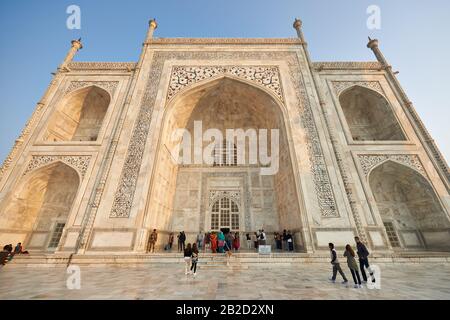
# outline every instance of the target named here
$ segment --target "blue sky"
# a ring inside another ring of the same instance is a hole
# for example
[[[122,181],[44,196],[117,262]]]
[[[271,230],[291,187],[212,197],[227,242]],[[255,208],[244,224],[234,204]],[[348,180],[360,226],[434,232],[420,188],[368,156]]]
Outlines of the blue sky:
[[[291,26],[296,16],[304,21],[304,31],[313,61],[359,61],[374,60],[372,53],[366,48],[367,36],[378,38],[383,52],[395,70],[400,71],[399,79],[423,120],[446,158],[450,160],[450,103],[448,99],[450,66],[449,52],[450,10],[450,0],[411,1],[399,0],[316,0],[312,1],[300,0],[207,0],[130,0],[126,1],[106,0],[26,0],[8,1],[2,0],[0,7],[0,163],[5,158],[49,83],[51,74],[63,59],[70,45],[71,40],[82,36],[84,47],[74,60],[85,61],[136,61],[147,29],[148,19],[155,17],[160,25],[154,36],[161,37],[295,37],[295,31]],[[66,25],[66,8],[73,4],[81,6],[81,30],[67,30]],[[378,5],[381,9],[381,30],[369,30],[366,25],[367,15],[366,10],[369,5]]]

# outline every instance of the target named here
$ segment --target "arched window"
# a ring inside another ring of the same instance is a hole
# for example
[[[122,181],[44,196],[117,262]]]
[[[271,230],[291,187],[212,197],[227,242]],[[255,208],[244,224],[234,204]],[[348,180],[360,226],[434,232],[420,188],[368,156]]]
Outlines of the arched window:
[[[218,143],[214,149],[214,166],[237,166],[237,149],[235,144],[231,142],[227,142],[225,139],[222,143]]]
[[[232,200],[226,197],[216,200],[211,209],[211,231],[218,231],[223,228],[229,228],[230,230],[237,231],[239,230],[239,208],[237,204]]]
[[[384,97],[375,91],[359,86],[354,86],[341,94],[339,100],[349,128],[354,141],[402,141],[406,140],[404,135],[390,105]]]

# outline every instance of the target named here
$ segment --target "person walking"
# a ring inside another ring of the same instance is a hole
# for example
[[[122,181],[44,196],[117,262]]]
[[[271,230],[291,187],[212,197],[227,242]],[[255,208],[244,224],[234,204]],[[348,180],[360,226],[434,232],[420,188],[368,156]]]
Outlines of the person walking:
[[[225,237],[222,231],[220,231],[218,235],[218,251],[219,253],[223,253],[224,251],[225,241]]]
[[[233,245],[233,247],[236,253],[240,248],[240,237],[238,232],[236,232],[234,236]]]
[[[216,253],[217,252],[218,244],[218,240],[217,235],[216,233],[212,233],[210,237],[211,241],[211,249],[212,253]]]
[[[249,250],[251,250],[253,246],[252,243],[251,237],[249,233],[246,234],[247,248]]]
[[[263,229],[262,228],[260,235],[260,245],[266,245],[266,239],[267,241],[266,235]]]
[[[185,270],[185,275],[188,275],[190,271],[191,260],[192,256],[192,248],[190,243],[189,242],[187,246],[184,250],[184,254]]]
[[[331,258],[331,263],[333,267],[333,274],[331,279],[329,280],[334,283],[335,283],[337,274],[338,271],[341,276],[342,276],[343,280],[342,284],[346,284],[349,282],[348,281],[345,275],[340,266],[340,265],[335,248],[333,243],[329,243],[329,246]]]
[[[205,253],[207,249],[211,249],[211,236],[210,232],[205,233],[204,242],[203,249]]]
[[[280,233],[276,232],[274,236],[275,241],[276,245],[276,248],[278,251],[282,251],[282,235]]]
[[[368,257],[370,253],[369,252],[364,244],[360,241],[359,237],[355,237],[355,238],[357,253],[359,260],[359,264],[361,272],[363,279],[364,282],[367,282],[367,276],[365,270],[366,267],[368,269],[373,283],[375,282],[375,278],[373,273],[370,268]]]
[[[226,248],[225,246],[225,250],[227,250],[227,247],[231,250],[233,249],[234,236],[233,236],[232,232],[229,231],[226,235],[226,242],[227,246]]]
[[[184,231],[181,231],[179,237],[179,241],[180,245],[179,245],[181,253],[182,252],[184,251],[186,247],[185,246],[186,236]]]
[[[191,260],[191,269],[190,267],[191,274],[193,270],[193,274],[195,278],[197,274],[196,272],[197,270],[197,266],[199,255],[199,251],[197,246],[194,242],[192,249]]]
[[[283,233],[282,237],[284,248],[284,250],[287,251],[289,250],[288,243],[287,232],[285,228],[283,231]]]
[[[168,245],[168,249],[171,250],[173,245],[174,239],[174,235],[175,234],[171,233],[169,235]]]
[[[150,233],[149,241],[147,249],[147,253],[149,253],[151,250],[154,254],[155,249],[155,245],[157,241],[158,236],[157,231],[155,228],[151,234]]]
[[[354,283],[355,283],[354,288],[361,288],[361,281],[360,276],[358,270],[358,266],[355,258],[356,254],[352,248],[349,244],[347,244],[345,250],[344,255],[347,259],[347,264],[351,272]]]
[[[259,243],[259,234],[260,233],[256,232],[254,234],[254,246],[257,252],[258,249]]]
[[[197,245],[198,249],[201,249],[203,244],[204,238],[204,234],[203,232],[199,232],[197,236]]]
[[[294,244],[293,237],[291,233],[291,231],[288,231],[286,236],[287,240],[288,248],[289,252],[293,252],[294,250]]]

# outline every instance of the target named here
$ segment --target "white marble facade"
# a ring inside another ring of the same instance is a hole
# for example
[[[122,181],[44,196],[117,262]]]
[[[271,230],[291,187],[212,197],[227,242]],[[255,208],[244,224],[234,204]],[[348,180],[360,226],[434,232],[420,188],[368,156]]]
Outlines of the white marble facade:
[[[368,43],[378,60],[371,62],[311,62],[297,21],[295,25],[299,38],[277,39],[204,39],[152,38],[156,23],[152,20],[138,63],[72,62],[73,56],[82,44],[74,40],[71,50],[55,76],[0,171],[0,244],[23,242],[28,249],[38,251],[91,253],[129,253],[145,251],[149,232],[156,227],[160,233],[158,245],[161,249],[170,232],[186,231],[189,241],[200,231],[211,230],[215,204],[222,207],[221,198],[231,202],[229,222],[220,222],[217,228],[230,227],[243,235],[263,228],[269,233],[289,229],[295,234],[296,250],[312,253],[326,249],[329,241],[343,247],[357,235],[373,250],[385,251],[404,250],[450,251],[450,189],[448,167],[379,50],[376,39]],[[202,164],[180,165],[173,161],[171,133],[177,128],[192,129],[195,121],[201,120],[205,128],[279,129],[280,135],[279,170],[273,175],[260,175],[260,165],[215,166]]]

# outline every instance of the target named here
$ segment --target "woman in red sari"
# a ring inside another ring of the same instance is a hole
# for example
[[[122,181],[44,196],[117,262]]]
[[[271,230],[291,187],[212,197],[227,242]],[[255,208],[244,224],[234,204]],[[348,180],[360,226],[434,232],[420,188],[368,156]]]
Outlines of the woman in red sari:
[[[238,251],[240,247],[240,242],[239,233],[237,232],[236,231],[233,242],[233,247],[235,251]]]
[[[210,237],[211,245],[211,249],[212,253],[216,253],[217,251],[217,244],[218,246],[217,238],[217,234],[213,233],[212,233]]]

